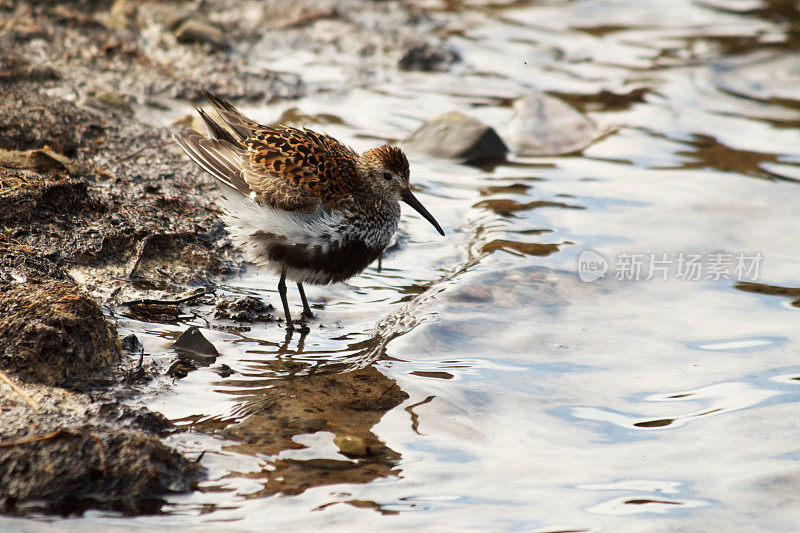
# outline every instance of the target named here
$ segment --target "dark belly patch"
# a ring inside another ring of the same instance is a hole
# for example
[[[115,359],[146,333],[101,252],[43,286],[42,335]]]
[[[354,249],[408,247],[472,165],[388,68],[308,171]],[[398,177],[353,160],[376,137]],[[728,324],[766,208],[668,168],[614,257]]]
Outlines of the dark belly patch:
[[[361,241],[348,240],[343,242],[340,247],[332,246],[324,253],[322,245],[294,244],[288,243],[284,236],[279,236],[266,232],[258,231],[251,237],[259,240],[265,251],[268,260],[288,268],[301,269],[308,269],[320,274],[320,284],[343,281],[361,272],[381,255],[383,250],[369,247]]]

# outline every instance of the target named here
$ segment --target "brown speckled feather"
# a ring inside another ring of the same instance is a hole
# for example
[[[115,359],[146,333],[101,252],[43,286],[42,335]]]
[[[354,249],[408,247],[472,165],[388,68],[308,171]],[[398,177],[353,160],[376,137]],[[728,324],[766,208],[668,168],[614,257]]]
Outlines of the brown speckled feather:
[[[217,124],[205,113],[200,113],[212,138],[207,138],[191,130],[185,130],[176,136],[176,140],[192,159],[218,179],[259,203],[283,210],[304,213],[314,212],[323,203],[330,207],[341,207],[350,200],[356,187],[353,181],[357,174],[358,153],[329,136],[309,130],[282,126],[272,128],[258,124],[244,116],[228,102],[204,92],[206,97],[227,125],[230,131]],[[231,167],[231,161],[236,161],[235,168]]]
[[[281,126],[274,128],[262,127],[243,142],[248,154],[244,167],[246,178],[257,199],[272,203],[271,196],[281,194],[280,186],[275,183],[273,177],[280,176],[292,189],[305,191],[330,206],[335,206],[352,193],[355,186],[356,166],[358,154],[329,136],[309,130]]]

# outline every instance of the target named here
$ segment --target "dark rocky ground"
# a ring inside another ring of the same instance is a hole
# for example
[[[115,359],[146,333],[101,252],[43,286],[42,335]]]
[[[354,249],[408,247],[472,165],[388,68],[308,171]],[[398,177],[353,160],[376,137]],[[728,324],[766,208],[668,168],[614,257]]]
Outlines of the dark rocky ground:
[[[176,429],[159,414],[124,406],[119,399],[136,393],[137,383],[166,378],[162,370],[142,364],[134,340],[121,341],[107,311],[135,298],[177,298],[242,269],[242,260],[231,246],[212,202],[215,186],[170,143],[170,129],[146,124],[148,110],[159,111],[180,102],[198,102],[202,88],[233,100],[255,104],[302,96],[310,90],[299,75],[266,70],[249,62],[257,46],[291,50],[301,47],[320,53],[330,50],[363,58],[350,74],[363,82],[384,68],[435,71],[449,68],[460,56],[435,38],[436,17],[402,2],[249,2],[69,1],[65,2],[0,0],[0,361],[0,371],[21,390],[0,383],[0,511],[8,513],[47,512],[74,514],[93,507],[130,513],[157,512],[164,494],[190,490],[203,475],[194,458],[185,457],[162,442],[165,435]],[[251,314],[250,303],[223,302],[216,308],[240,321],[270,319],[265,308]],[[154,307],[145,302],[127,311],[157,318],[177,310],[177,305]],[[358,454],[367,433],[348,445]]]

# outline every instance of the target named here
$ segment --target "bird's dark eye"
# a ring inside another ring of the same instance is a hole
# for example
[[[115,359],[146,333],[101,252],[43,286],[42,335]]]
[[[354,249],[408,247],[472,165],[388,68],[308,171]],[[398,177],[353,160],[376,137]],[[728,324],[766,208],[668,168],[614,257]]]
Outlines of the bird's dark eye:
[[[383,179],[389,181],[393,178],[392,177],[391,173],[387,172],[384,172],[383,175]]]

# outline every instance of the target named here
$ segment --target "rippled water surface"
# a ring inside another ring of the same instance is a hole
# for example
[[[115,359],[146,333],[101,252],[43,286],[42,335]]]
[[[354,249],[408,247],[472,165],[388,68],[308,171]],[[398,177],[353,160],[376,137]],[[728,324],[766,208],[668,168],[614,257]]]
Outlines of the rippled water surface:
[[[381,82],[247,112],[267,123],[290,107],[342,117],[343,124],[325,124],[326,131],[361,150],[387,139],[401,139],[422,122],[447,110],[458,109],[506,132],[514,112],[507,102],[531,91],[545,91],[575,105],[612,132],[580,154],[545,158],[512,157],[507,163],[478,168],[412,154],[412,175],[421,199],[448,232],[442,239],[416,213],[405,213],[396,242],[381,262],[347,284],[307,290],[319,313],[307,333],[286,338],[277,323],[256,324],[242,332],[200,307],[196,317],[165,326],[119,317],[122,331],[136,333],[157,362],[169,363],[169,346],[188,325],[199,325],[235,373],[225,378],[208,366],[139,401],[186,427],[170,441],[188,454],[200,454],[210,476],[194,494],[170,499],[165,515],[125,518],[96,513],[58,523],[68,529],[191,526],[197,530],[281,528],[572,531],[796,530],[800,525],[800,359],[798,355],[800,139],[800,60],[797,54],[797,12],[784,1],[612,0],[513,4],[491,10],[464,8],[462,30],[449,38],[465,58],[448,73],[386,75]],[[337,57],[272,58],[266,50],[264,65],[301,71],[321,87],[338,72]],[[221,294],[255,295],[277,305],[276,278],[253,269],[219,289]],[[712,254],[763,258],[749,284],[709,274]],[[605,278],[583,283],[578,277],[578,257],[588,249],[610,262]],[[365,459],[348,459],[333,442],[336,436],[357,436],[374,452]],[[680,254],[703,255],[701,279],[678,275]],[[639,280],[618,280],[626,255],[647,258]],[[648,272],[650,253],[669,261],[669,272]]]

